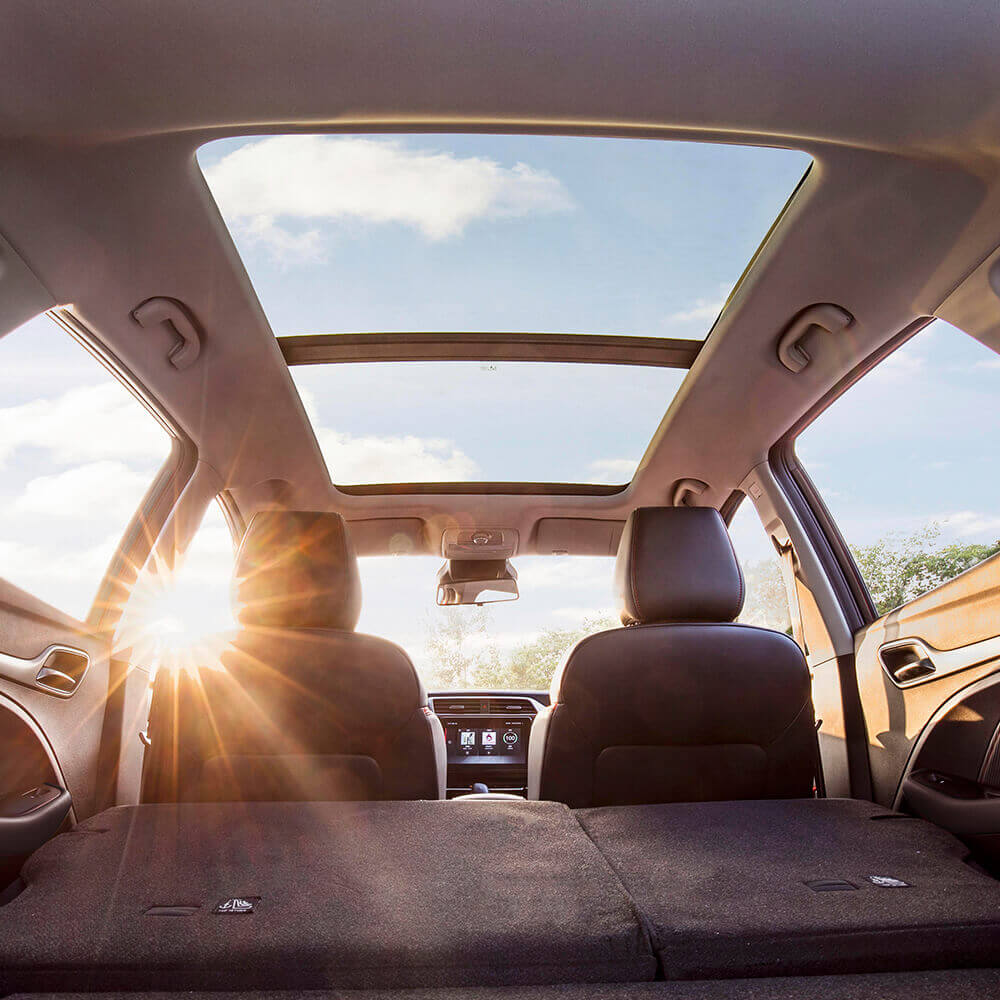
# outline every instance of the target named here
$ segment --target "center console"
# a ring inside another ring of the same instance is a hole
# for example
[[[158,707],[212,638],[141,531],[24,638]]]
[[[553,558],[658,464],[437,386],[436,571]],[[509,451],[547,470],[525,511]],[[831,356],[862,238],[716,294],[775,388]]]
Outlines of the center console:
[[[491,791],[527,796],[527,749],[532,721],[547,699],[546,695],[507,695],[492,693],[435,694],[430,697],[430,707],[439,718],[445,731],[447,751],[447,793],[449,798],[468,793],[476,781],[486,785]]]

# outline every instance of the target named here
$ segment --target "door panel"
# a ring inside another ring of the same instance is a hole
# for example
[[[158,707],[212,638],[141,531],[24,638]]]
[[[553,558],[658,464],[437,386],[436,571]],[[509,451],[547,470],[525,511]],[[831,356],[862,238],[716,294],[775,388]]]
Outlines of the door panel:
[[[931,741],[929,726],[948,725],[955,734],[955,722],[939,712],[957,693],[1000,671],[1000,553],[879,619],[857,634],[856,657],[859,686],[868,724],[871,767],[876,800],[889,806],[893,803],[918,741],[937,750],[942,764],[948,761],[953,739],[964,740],[969,729],[960,726],[952,739],[943,739],[940,733]],[[995,727],[978,725],[976,739],[981,741],[979,761],[985,757]],[[943,766],[932,758],[922,757],[921,767]],[[968,724],[978,721],[969,715]]]
[[[84,651],[91,661],[84,676],[69,698],[62,692],[46,692],[0,675],[0,709],[4,716],[0,731],[0,795],[23,792],[44,769],[39,752],[48,758],[55,776],[63,779],[73,798],[73,809],[78,820],[97,812],[98,761],[108,687],[110,645],[82,625],[7,582],[0,579],[0,653],[30,661],[53,643]],[[25,722],[38,740],[33,745],[25,734]],[[52,780],[47,773],[38,780]]]

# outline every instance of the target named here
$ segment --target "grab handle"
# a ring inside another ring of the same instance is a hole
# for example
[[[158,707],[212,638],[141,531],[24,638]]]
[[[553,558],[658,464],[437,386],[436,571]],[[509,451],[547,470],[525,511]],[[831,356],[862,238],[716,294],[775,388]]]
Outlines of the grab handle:
[[[172,366],[179,370],[185,369],[194,363],[200,354],[202,337],[194,318],[183,304],[176,300],[164,297],[155,297],[146,300],[134,309],[131,315],[140,326],[147,328],[160,324],[165,324],[178,339],[178,343],[173,346],[167,355],[167,359]]]

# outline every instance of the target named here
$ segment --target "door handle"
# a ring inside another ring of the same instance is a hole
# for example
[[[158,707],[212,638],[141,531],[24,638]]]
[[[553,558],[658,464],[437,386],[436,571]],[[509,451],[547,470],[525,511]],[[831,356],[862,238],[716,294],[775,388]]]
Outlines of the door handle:
[[[82,650],[60,644],[51,644],[35,657],[24,658],[0,652],[0,676],[19,684],[37,689],[58,697],[70,698],[82,681],[90,665],[90,656]]]
[[[879,656],[885,670],[897,685],[904,686],[929,677],[936,672],[936,666],[927,647],[920,640],[904,639],[883,645],[879,650]]]

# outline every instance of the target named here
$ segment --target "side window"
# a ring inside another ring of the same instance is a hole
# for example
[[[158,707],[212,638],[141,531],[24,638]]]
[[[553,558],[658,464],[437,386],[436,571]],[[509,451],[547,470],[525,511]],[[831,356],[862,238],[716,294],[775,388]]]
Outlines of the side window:
[[[170,452],[172,438],[134,396],[103,365],[45,314],[0,338],[0,576],[80,621],[87,617],[100,584],[127,525]]]
[[[1000,410],[1000,355],[943,321],[938,319],[912,338],[842,395],[798,437],[796,454],[812,478],[852,552],[880,615],[884,614],[947,581],[1000,550],[1000,469],[995,438]]]
[[[740,504],[729,526],[734,548],[744,577],[746,591],[743,609],[738,619],[740,623],[759,626],[791,634],[791,621],[780,559],[762,525],[751,500],[745,498]]]
[[[231,601],[231,588],[235,554],[233,538],[219,502],[215,500],[208,505],[199,528],[171,574],[163,566],[155,573],[145,573],[132,594],[118,645],[129,648],[132,663],[140,664],[152,674],[158,669],[211,664],[213,655],[225,644],[223,633],[235,627]]]

